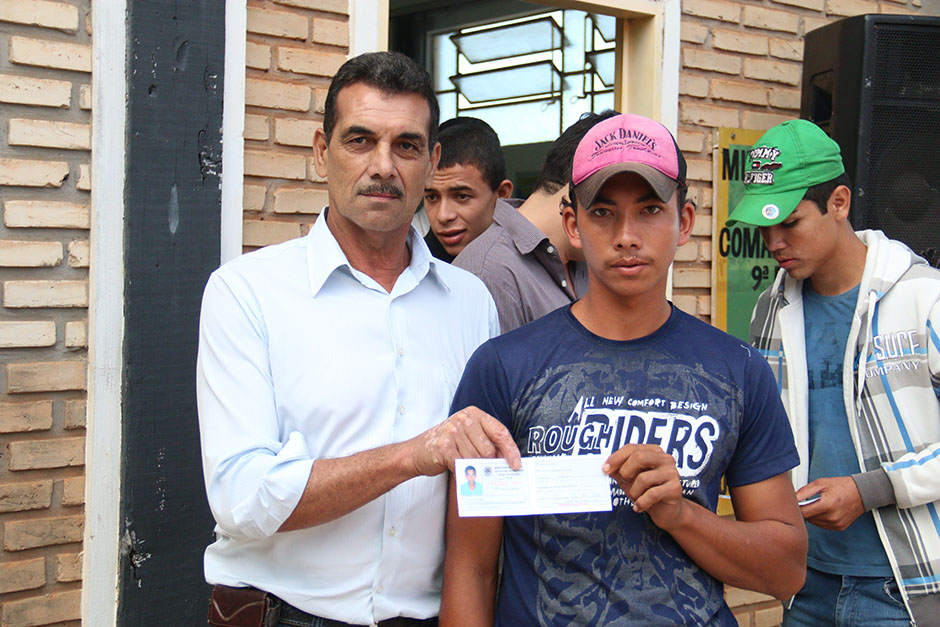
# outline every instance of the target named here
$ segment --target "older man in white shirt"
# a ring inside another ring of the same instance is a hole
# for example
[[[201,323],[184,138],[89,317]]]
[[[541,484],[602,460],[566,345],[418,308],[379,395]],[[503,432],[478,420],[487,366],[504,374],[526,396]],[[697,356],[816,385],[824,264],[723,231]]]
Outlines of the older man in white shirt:
[[[435,260],[409,222],[439,159],[437,104],[426,73],[406,57],[393,53],[372,53],[351,59],[338,71],[327,96],[323,128],[314,139],[315,167],[328,180],[330,205],[307,236],[243,256],[214,272],[206,288],[201,317],[197,386],[204,472],[217,538],[204,555],[206,578],[215,585],[210,607],[210,624],[238,627],[374,625],[401,626],[436,624],[440,597],[446,476],[456,457],[504,456],[517,468],[520,454],[504,426],[473,407],[448,415],[452,395],[470,353],[499,330],[496,309],[484,285],[470,274]]]

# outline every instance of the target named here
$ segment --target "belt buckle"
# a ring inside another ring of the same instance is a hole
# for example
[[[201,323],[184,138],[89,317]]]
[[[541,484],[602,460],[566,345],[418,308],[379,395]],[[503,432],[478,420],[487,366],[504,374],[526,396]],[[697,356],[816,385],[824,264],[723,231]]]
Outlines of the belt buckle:
[[[282,599],[270,594],[267,597],[268,602],[264,617],[264,627],[276,627],[280,621],[281,607]]]

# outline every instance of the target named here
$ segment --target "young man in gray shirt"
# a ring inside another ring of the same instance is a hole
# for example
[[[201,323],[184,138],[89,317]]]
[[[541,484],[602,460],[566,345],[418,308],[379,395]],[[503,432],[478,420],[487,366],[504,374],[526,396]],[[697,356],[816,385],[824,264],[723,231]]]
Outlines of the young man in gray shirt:
[[[587,290],[587,276],[579,252],[572,248],[564,234],[561,216],[561,199],[566,194],[572,160],[579,141],[589,129],[599,122],[617,114],[609,110],[599,114],[589,113],[568,128],[552,145],[541,168],[534,193],[516,210],[507,203],[497,203],[491,226],[462,250],[453,263],[479,277],[489,289],[498,310],[501,332],[505,333],[574,301]]]

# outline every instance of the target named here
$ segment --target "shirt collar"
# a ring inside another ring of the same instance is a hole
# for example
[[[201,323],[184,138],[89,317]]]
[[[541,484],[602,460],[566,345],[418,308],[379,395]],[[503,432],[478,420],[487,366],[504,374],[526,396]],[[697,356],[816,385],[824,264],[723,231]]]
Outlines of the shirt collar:
[[[327,225],[327,206],[314,223],[306,237],[307,266],[311,292],[315,297],[336,270],[342,270],[355,277],[355,273],[346,256]],[[396,290],[409,291],[427,276],[433,277],[447,293],[452,289],[440,271],[439,264],[444,263],[432,256],[426,244],[415,228],[411,226],[408,235],[407,243],[411,251],[411,259],[409,265],[402,274],[410,274],[410,280],[401,281],[401,275],[396,283]]]
[[[493,220],[505,228],[520,254],[528,255],[549,238],[519,212],[518,208],[502,199],[498,199]]]

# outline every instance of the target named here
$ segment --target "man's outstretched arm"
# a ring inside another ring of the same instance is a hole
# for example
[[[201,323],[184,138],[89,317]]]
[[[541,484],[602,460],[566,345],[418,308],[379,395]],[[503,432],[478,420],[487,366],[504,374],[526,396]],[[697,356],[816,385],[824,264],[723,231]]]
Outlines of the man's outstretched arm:
[[[521,467],[521,457],[517,447],[507,429],[496,419],[475,407],[469,407],[455,413],[446,420],[412,439],[340,458],[322,458],[315,461],[303,494],[295,509],[280,527],[278,531],[290,531],[330,522],[356,509],[380,496],[406,480],[419,476],[434,476],[453,469],[455,458],[487,458],[502,455],[515,470]]]
[[[442,627],[491,627],[494,623],[498,562],[502,536],[503,519],[499,517],[458,518],[456,497],[457,483],[451,476],[450,481],[445,540],[446,544],[442,598],[439,622]]]
[[[790,478],[784,473],[765,480],[731,489],[736,519],[723,518],[683,496],[674,458],[655,445],[627,445],[614,453],[605,463],[604,470],[615,479],[635,504],[634,511],[648,513],[656,525],[669,533],[698,565],[720,581],[741,588],[769,594],[781,599],[792,596],[803,586],[806,568],[807,536]]]

